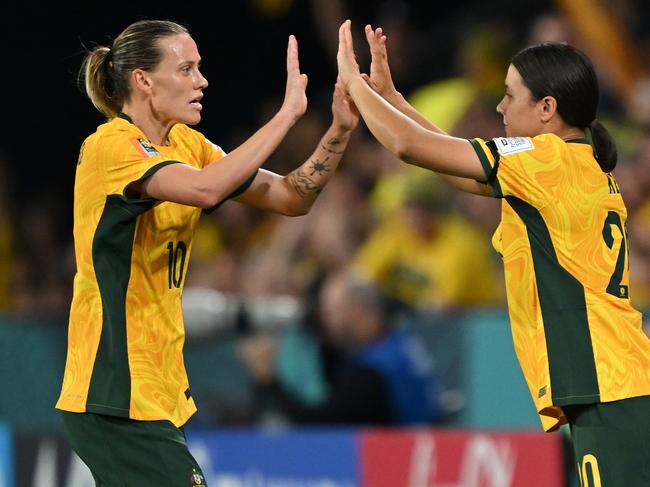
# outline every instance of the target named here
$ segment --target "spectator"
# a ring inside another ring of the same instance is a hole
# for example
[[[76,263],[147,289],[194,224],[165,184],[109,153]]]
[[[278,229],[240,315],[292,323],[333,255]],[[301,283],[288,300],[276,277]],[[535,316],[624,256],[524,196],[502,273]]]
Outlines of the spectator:
[[[502,285],[487,243],[487,237],[481,229],[473,225],[454,208],[452,196],[438,181],[438,177],[431,173],[421,171],[407,183],[404,207],[377,227],[355,256],[354,265],[359,272],[377,284],[391,297],[409,309],[436,309],[466,306],[487,306],[502,303]]]
[[[286,359],[276,353],[277,348],[267,339],[254,339],[241,345],[241,354],[253,377],[259,383],[262,399],[269,399],[276,410],[293,423],[327,423],[391,425],[430,424],[441,420],[438,385],[431,358],[417,338],[406,329],[396,326],[387,309],[387,302],[378,288],[351,275],[345,271],[339,271],[327,276],[319,295],[320,314],[328,344],[339,350],[331,383],[324,383],[323,362],[314,367],[315,373],[312,384],[317,384],[311,397],[299,397],[287,374],[280,376],[277,365]],[[298,349],[306,355],[304,346]],[[306,367],[302,361],[299,367]]]

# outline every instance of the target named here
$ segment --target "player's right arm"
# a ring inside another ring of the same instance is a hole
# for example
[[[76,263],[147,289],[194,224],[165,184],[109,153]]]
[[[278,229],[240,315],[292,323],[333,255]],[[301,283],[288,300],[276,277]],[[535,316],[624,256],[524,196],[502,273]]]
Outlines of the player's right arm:
[[[393,81],[387,57],[386,38],[381,27],[373,30],[370,25],[366,25],[365,30],[366,38],[370,47],[371,57],[370,76],[361,74],[370,87],[395,108],[425,129],[438,134],[449,135],[434,124],[416,110],[402,95],[396,88]],[[486,184],[470,178],[456,176],[442,173],[438,173],[440,177],[457,189],[470,193],[488,196],[492,195],[491,188]]]
[[[241,145],[220,160],[218,164],[210,164],[200,170],[185,164],[170,164],[160,169],[131,190],[139,191],[141,196],[153,198],[162,201],[169,201],[204,208],[210,208],[224,200],[246,181],[266,160],[279,145],[295,122],[303,115],[307,107],[307,100],[305,92],[307,83],[307,76],[299,71],[297,41],[292,35],[289,40],[287,52],[287,82],[283,105],[274,117]]]

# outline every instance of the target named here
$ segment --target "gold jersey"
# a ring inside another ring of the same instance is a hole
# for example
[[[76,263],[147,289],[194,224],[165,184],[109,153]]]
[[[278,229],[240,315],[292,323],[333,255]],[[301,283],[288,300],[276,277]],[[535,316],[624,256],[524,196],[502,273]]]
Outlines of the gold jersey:
[[[493,238],[493,245],[503,258],[509,312],[515,350],[544,428],[550,432],[566,421],[560,406],[612,401],[650,394],[650,341],[641,329],[642,315],[630,305],[627,237],[625,227],[627,212],[614,176],[602,171],[594,158],[592,148],[586,140],[564,141],[550,133],[531,138],[498,138],[488,142],[478,139],[470,140],[483,166],[495,196],[503,198],[501,222]]]
[[[67,359],[62,389],[57,408],[73,412],[90,412],[140,420],[168,420],[177,426],[183,425],[196,410],[190,391],[183,358],[184,329],[181,305],[181,296],[195,228],[201,213],[199,208],[168,202],[128,197],[126,189],[129,184],[148,177],[167,164],[182,163],[201,168],[221,158],[225,153],[198,132],[182,124],[173,126],[166,146],[156,146],[123,114],[98,127],[83,143],[76,171],[74,198],[74,239],[77,268],[70,314]]]

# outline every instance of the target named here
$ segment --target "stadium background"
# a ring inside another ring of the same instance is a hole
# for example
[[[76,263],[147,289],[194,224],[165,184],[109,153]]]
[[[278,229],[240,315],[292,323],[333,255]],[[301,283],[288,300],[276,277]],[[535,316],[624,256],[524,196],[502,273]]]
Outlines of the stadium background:
[[[562,485],[573,475],[570,455],[562,449],[566,434],[542,435],[512,350],[499,268],[489,249],[489,235],[499,217],[496,202],[447,195],[452,208],[424,195],[415,180],[426,176],[401,167],[373,142],[361,125],[337,175],[310,215],[292,222],[228,204],[201,228],[187,279],[187,365],[199,412],[188,426],[193,447],[202,464],[210,464],[211,485],[349,485],[471,486]],[[245,0],[214,5],[150,3],[15,4],[3,7],[5,23],[0,34],[0,95],[4,109],[0,153],[0,321],[0,486],[75,486],[92,484],[63,442],[53,404],[59,389],[65,355],[65,326],[72,274],[71,211],[75,161],[80,143],[103,120],[75,86],[84,46],[103,44],[132,21],[143,18],[169,18],[188,25],[203,57],[203,73],[209,81],[200,130],[228,151],[237,146],[279,107],[284,85],[284,58],[287,35],[295,34],[299,40],[301,69],[309,75],[309,110],[265,167],[285,173],[307,157],[329,119],[330,96],[335,76],[336,28],[343,18],[351,17],[358,33],[366,22],[386,27],[396,86],[421,109],[458,136],[498,136],[503,131],[494,112],[509,55],[533,40],[559,38],[573,41],[594,58],[603,87],[601,115],[617,138],[622,159],[615,173],[628,206],[633,305],[645,311],[650,305],[650,87],[650,16],[641,0],[465,1],[442,4],[423,1]],[[425,204],[433,221],[452,212],[463,219],[482,260],[469,271],[458,256],[459,291],[433,284],[414,294],[401,296],[412,311],[410,323],[432,351],[446,393],[447,415],[434,429],[309,428],[288,423],[271,411],[259,412],[253,383],[238,353],[242,341],[260,335],[278,337],[303,320],[313,297],[313,285],[332,267],[372,267],[376,253],[362,249],[412,198]],[[361,37],[356,45],[361,64],[368,66]],[[467,286],[494,292],[467,293]]]

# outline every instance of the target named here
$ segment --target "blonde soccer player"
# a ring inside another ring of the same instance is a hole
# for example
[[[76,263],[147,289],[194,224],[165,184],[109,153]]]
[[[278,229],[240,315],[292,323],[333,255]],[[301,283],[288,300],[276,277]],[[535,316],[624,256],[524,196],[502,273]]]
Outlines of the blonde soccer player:
[[[192,244],[193,231],[203,209],[211,209],[228,199],[286,215],[305,215],[336,169],[359,117],[339,84],[335,87],[332,104],[333,122],[308,160],[285,177],[259,169],[307,108],[306,77],[299,69],[297,40],[292,36],[288,40],[286,93],[281,107],[271,120],[228,155],[191,127],[201,121],[203,94],[209,83],[200,71],[201,58],[196,44],[185,27],[170,21],[146,20],[131,24],[107,47],[97,47],[87,54],[82,70],[89,99],[108,119],[82,145],[76,172],[74,202],[74,239],[77,267],[70,316],[67,360],[61,394],[56,407],[62,411],[63,426],[74,449],[89,467],[98,485],[178,486],[207,485],[201,469],[189,451],[181,427],[196,410],[183,361],[184,331],[181,308],[181,295]]]

